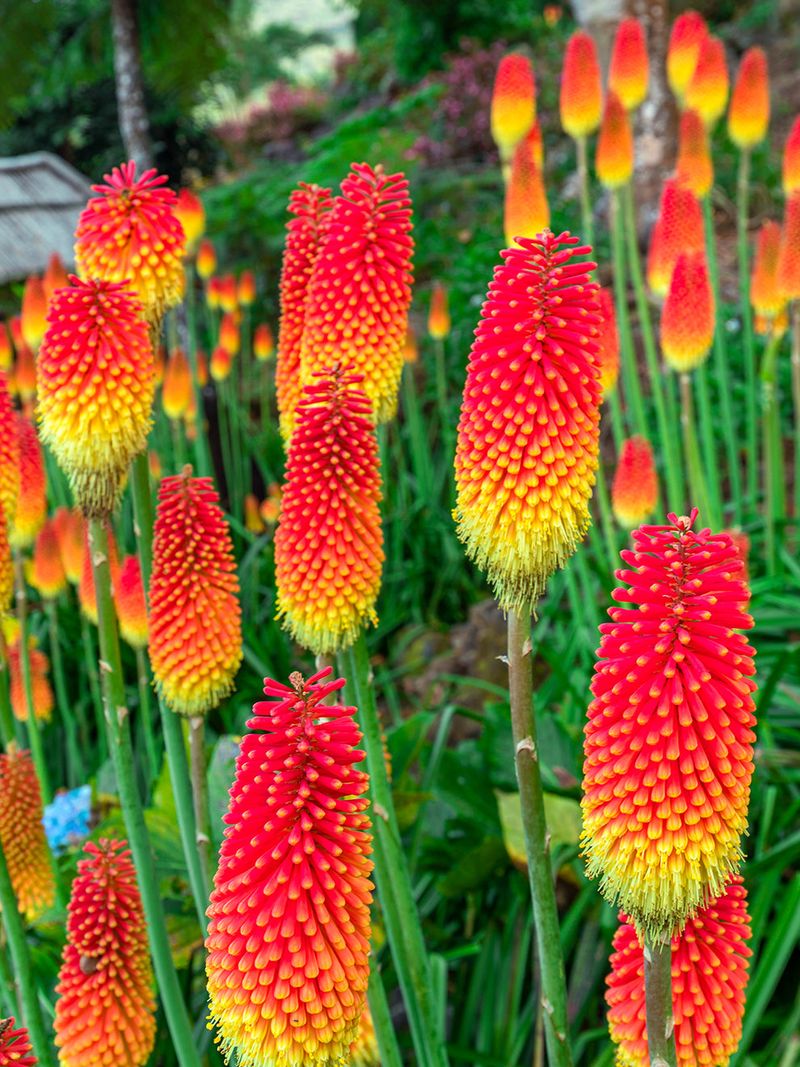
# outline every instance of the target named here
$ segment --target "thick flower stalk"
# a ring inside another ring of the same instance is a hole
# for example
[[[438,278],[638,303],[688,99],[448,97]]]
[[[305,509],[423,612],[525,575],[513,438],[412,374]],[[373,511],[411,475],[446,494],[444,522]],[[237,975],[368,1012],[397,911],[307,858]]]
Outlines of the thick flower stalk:
[[[83,571],[83,564],[85,545],[85,522],[80,512],[62,506],[57,509],[53,516],[53,524],[58,540],[61,557],[67,579],[73,585],[79,585]]]
[[[75,256],[78,270],[83,278],[119,283],[136,292],[148,322],[157,323],[166,310],[180,302],[183,296],[185,280],[183,261],[186,250],[186,237],[175,212],[177,198],[173,191],[165,187],[167,178],[153,169],[145,171],[137,179],[135,162],[128,162],[114,168],[101,184],[92,187],[97,196],[91,199],[80,216],[76,230]]]
[[[793,121],[785,146],[782,161],[782,177],[783,191],[787,198],[800,190],[800,115]]]
[[[750,297],[755,317],[756,330],[761,333],[770,333],[776,320],[785,309],[786,301],[779,284],[778,275],[778,266],[781,241],[781,227],[776,221],[768,220],[762,224],[757,239],[750,284]]]
[[[46,325],[47,299],[44,288],[43,281],[36,275],[30,275],[26,281],[23,292],[20,321],[21,331],[24,342],[33,352],[37,351],[43,337]]]
[[[564,564],[585,535],[590,520],[588,506],[597,467],[600,391],[597,337],[600,321],[596,285],[588,279],[595,265],[573,258],[589,251],[574,237],[546,233],[535,239],[522,239],[520,248],[503,251],[503,263],[496,267],[471,350],[459,424],[455,464],[457,492],[455,519],[468,556],[486,571],[502,609],[526,612],[536,603],[553,571]]]
[[[230,533],[210,478],[193,478],[189,467],[180,475],[164,479],[159,490],[153,545],[153,564],[149,590],[150,659],[159,691],[172,711],[188,716],[202,716],[230,693],[242,658],[241,614],[238,597],[239,587]]]
[[[600,319],[597,338],[599,368],[600,366],[600,383],[603,397],[607,397],[615,389],[620,369],[620,347],[613,293],[607,288],[599,288],[597,295]]]
[[[294,413],[302,391],[300,380],[300,353],[311,276],[324,236],[332,203],[330,189],[302,183],[291,193],[288,210],[294,217],[288,222],[280,283],[280,317],[275,381],[281,432],[285,440],[289,438],[294,422]]]
[[[708,26],[702,15],[695,11],[689,10],[679,15],[674,21],[670,35],[667,58],[667,73],[670,86],[677,99],[682,102],[696,68],[702,43],[708,36]]]
[[[30,675],[32,705],[35,719],[41,722],[49,722],[54,708],[54,698],[48,675],[50,666],[49,660],[45,653],[36,647],[32,637],[28,645],[28,659]],[[10,698],[12,710],[16,718],[23,723],[28,721],[28,705],[23,677],[20,640],[9,642],[7,648]]]
[[[148,617],[139,558],[136,554],[125,557],[120,567],[114,590],[115,603],[121,637],[134,648],[139,649],[146,647],[148,640]]]
[[[182,227],[185,237],[185,255],[189,257],[193,256],[205,231],[205,213],[203,204],[199,197],[187,188],[181,188],[178,193],[174,203],[173,212]]]
[[[314,373],[341,362],[364,376],[363,389],[369,398],[378,423],[388,420],[395,414],[411,295],[413,239],[408,182],[402,173],[387,175],[382,168],[356,163],[341,185],[341,194],[335,198],[321,249],[310,280],[301,349],[301,379],[304,386],[312,381]]]
[[[13,548],[18,549],[27,548],[32,545],[37,534],[44,524],[47,510],[45,466],[41,448],[36,430],[32,422],[22,414],[18,414],[16,429],[19,446],[19,488],[16,505],[10,531],[10,542]]]
[[[448,294],[447,289],[441,282],[435,281],[432,289],[428,319],[428,332],[430,337],[435,340],[444,340],[448,337],[451,327],[451,318],[448,303]]]
[[[55,599],[66,589],[67,581],[54,519],[52,518],[46,521],[36,537],[33,554],[31,578],[32,583],[42,597],[47,600]]]
[[[611,902],[617,901],[638,927],[656,938],[674,933],[701,905],[718,896],[742,859],[741,836],[745,832],[753,763],[754,653],[739,631],[753,627],[741,560],[728,535],[694,530],[696,508],[689,517],[670,516],[667,526],[643,526],[633,534],[633,549],[621,552],[626,567],[617,574],[626,585],[614,591],[615,600],[632,606],[610,608],[611,622],[604,624],[585,731],[582,844],[589,876],[601,878],[601,890]]]
[[[295,431],[291,439],[278,528],[275,534],[275,556],[277,591],[277,613],[294,638],[316,654],[328,654],[348,648],[366,624],[376,624],[375,604],[379,590],[384,555],[380,512],[381,484],[377,442],[371,417],[371,405],[363,390],[362,377],[337,366],[308,386],[297,408]]]
[[[702,211],[697,197],[690,186],[675,178],[665,180],[662,190],[658,216],[652,232],[648,251],[647,272],[648,285],[654,294],[661,297],[666,296],[678,258],[683,253],[704,252],[705,246]]]
[[[139,300],[122,285],[108,281],[72,279],[72,288],[59,290],[52,300],[48,315],[49,325],[38,356],[39,403],[38,414],[43,439],[69,477],[78,505],[88,517],[111,512],[133,459],[144,450],[150,426],[154,384],[154,360]]]
[[[718,899],[700,908],[680,933],[672,938],[672,1002],[678,1067],[726,1067],[737,1048],[741,1037],[750,950],[746,944],[751,935],[746,890],[740,877],[735,875]],[[618,1067],[649,1067],[645,1007],[644,951],[634,926],[621,915],[622,923],[614,937],[611,971],[606,980],[609,1030],[616,1047]]]
[[[609,91],[614,93],[628,112],[638,108],[646,98],[649,78],[649,63],[644,30],[639,20],[633,16],[619,22],[614,39],[608,77]]]
[[[700,251],[678,256],[662,312],[660,336],[662,352],[666,362],[673,370],[683,373],[693,370],[705,361],[712,345],[715,325],[714,299],[704,254]]]
[[[613,92],[609,91],[606,100],[601,127],[596,148],[595,167],[598,179],[607,189],[616,189],[627,184],[632,177],[634,165],[634,146],[631,126],[627,113],[620,100]]]
[[[170,353],[165,370],[161,396],[163,409],[168,418],[175,420],[185,417],[191,406],[194,394],[191,367],[186,353],[182,347],[174,347]]]
[[[504,208],[504,230],[506,245],[510,247],[519,247],[516,237],[534,237],[549,227],[550,214],[541,167],[537,166],[529,147],[524,138],[514,150],[509,178],[506,189]]]
[[[144,915],[134,868],[126,842],[101,839],[97,844],[90,842],[85,847],[85,858],[79,861],[68,908],[67,934],[58,981],[54,1027],[60,1067],[86,1067],[90,1064],[113,1064],[122,1067],[143,1067],[152,1053],[156,1030],[153,980]]]
[[[343,680],[326,681],[330,667],[306,680],[293,673],[288,687],[266,678],[264,692],[269,699],[256,704],[239,752],[210,906],[206,965],[211,1014],[224,1055],[235,1051],[240,1067],[333,1067],[346,1061],[351,1043],[356,1039],[369,977],[370,904],[372,899],[370,822],[366,813],[368,776],[356,766],[363,758],[353,708],[325,702],[345,684]]]
[[[767,132],[770,110],[768,70],[766,54],[762,48],[754,47],[747,50],[742,58],[730,102],[728,114],[728,131],[731,139],[742,151],[749,151],[765,139]]]
[[[490,121],[491,132],[504,166],[509,164],[519,142],[528,134],[536,119],[536,90],[533,68],[528,58],[520,53],[510,53],[502,58],[496,74],[491,104]]]
[[[29,752],[20,749],[12,742],[0,756],[0,840],[20,913],[31,923],[55,903],[55,883],[43,823],[43,809],[40,789],[34,766]]]
[[[603,95],[600,68],[595,43],[590,35],[582,31],[576,31],[570,38],[566,47],[560,87],[560,115],[562,127],[568,135],[577,140],[585,138],[597,130],[600,124],[603,106]]]
[[[640,436],[634,436],[623,443],[612,485],[612,504],[614,515],[620,525],[627,529],[633,529],[645,521],[655,510],[658,498],[658,483],[652,447],[647,439]]]
[[[81,556],[81,571],[78,586],[78,600],[83,615],[94,625],[98,625],[98,613],[92,553],[89,537],[89,523],[84,523],[83,528],[83,550]],[[108,562],[112,584],[116,583],[119,573],[119,557],[113,530],[109,524],[106,530],[108,546]]]
[[[14,517],[19,489],[19,438],[17,430],[17,416],[13,407],[5,373],[0,370],[0,507],[9,529]]]
[[[696,65],[686,90],[685,99],[686,106],[698,112],[707,127],[712,127],[724,113],[728,98],[729,82],[724,46],[720,39],[709,34],[701,42]]]
[[[677,186],[689,189],[697,199],[702,199],[710,193],[714,180],[714,171],[706,127],[697,112],[691,109],[686,109],[681,114],[679,128],[679,144],[675,175]]]

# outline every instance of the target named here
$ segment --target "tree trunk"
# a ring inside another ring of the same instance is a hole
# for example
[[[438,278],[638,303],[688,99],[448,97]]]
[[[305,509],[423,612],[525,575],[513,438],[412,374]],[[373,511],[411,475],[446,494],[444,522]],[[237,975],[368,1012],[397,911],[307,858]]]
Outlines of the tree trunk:
[[[666,59],[670,30],[668,4],[667,0],[628,0],[629,13],[639,18],[645,33],[649,57],[649,78],[648,95],[638,112],[636,124],[636,166],[635,181],[640,225],[648,229],[655,216],[662,183],[674,167],[677,139],[676,112],[666,75]]]
[[[148,116],[145,103],[135,6],[135,0],[111,0],[112,37],[113,41],[115,78],[119,123],[120,130],[128,159],[135,161],[140,170],[153,166]]]

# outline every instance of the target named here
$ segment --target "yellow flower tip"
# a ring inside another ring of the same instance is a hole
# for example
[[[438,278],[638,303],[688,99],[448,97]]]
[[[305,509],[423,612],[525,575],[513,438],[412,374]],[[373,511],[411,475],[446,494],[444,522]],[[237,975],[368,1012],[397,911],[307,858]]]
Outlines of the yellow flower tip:
[[[529,59],[520,53],[510,53],[501,59],[496,75],[491,106],[490,125],[493,138],[498,147],[502,161],[506,162],[510,160],[519,142],[528,134],[536,119],[536,93],[533,69]]]
[[[634,165],[634,147],[632,131],[629,117],[622,103],[614,93],[610,91],[607,96],[596,150],[595,167],[598,178],[603,185],[610,189],[616,189],[626,184],[632,177]]]

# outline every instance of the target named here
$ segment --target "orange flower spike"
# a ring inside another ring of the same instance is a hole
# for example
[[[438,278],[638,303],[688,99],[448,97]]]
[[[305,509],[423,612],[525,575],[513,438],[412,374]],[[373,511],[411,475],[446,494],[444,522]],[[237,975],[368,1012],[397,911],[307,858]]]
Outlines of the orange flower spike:
[[[0,626],[5,616],[11,611],[14,595],[14,570],[5,517],[0,506]]]
[[[86,618],[96,626],[98,622],[98,616],[93,568],[92,566],[88,524],[83,523],[83,550],[81,558],[81,573],[78,586],[78,598],[81,610]],[[109,568],[113,589],[117,585],[119,574],[119,558],[115,538],[111,527],[107,526],[107,533],[109,552]]]
[[[260,506],[260,514],[265,524],[271,526],[276,523],[280,515],[282,499],[282,492],[279,483],[271,483],[268,487],[268,495],[262,502]]]
[[[281,434],[288,441],[294,422],[294,412],[301,394],[300,373],[301,344],[311,275],[322,243],[332,203],[330,189],[300,183],[299,188],[293,191],[290,197],[288,209],[293,218],[286,224],[287,233],[280,280],[280,318],[275,382]]]
[[[13,361],[13,351],[7,328],[5,323],[0,320],[0,371],[7,372],[12,367]]]
[[[387,175],[380,166],[373,168],[366,164],[353,164],[333,204],[324,240],[311,277],[301,349],[301,374],[303,386],[312,381],[314,373],[340,362],[352,365],[353,372],[364,375],[363,387],[372,404],[377,422],[388,421],[396,412],[398,388],[403,364],[403,347],[411,298],[413,238],[408,181],[402,173]]]
[[[596,149],[595,166],[597,177],[603,185],[611,190],[625,185],[632,177],[634,165],[634,145],[630,121],[622,104],[613,92],[608,92],[599,136]]]
[[[446,287],[439,281],[435,281],[432,288],[428,320],[428,332],[431,338],[438,340],[445,340],[451,331],[451,321],[448,303],[448,293]]]
[[[603,108],[603,95],[600,69],[594,40],[585,32],[577,31],[570,37],[566,48],[560,86],[560,114],[562,127],[573,139],[584,138],[593,133],[600,125]]]
[[[419,356],[418,344],[415,332],[410,323],[407,328],[403,351],[404,355],[404,363],[414,364],[418,362]]]
[[[211,279],[217,267],[217,259],[215,250],[211,241],[207,238],[200,241],[197,252],[196,261],[196,266],[197,272],[201,279],[207,282]]]
[[[185,416],[190,407],[193,397],[193,388],[191,368],[185,352],[183,348],[177,347],[171,351],[166,365],[161,398],[164,411],[169,418],[175,420]]]
[[[243,307],[249,307],[255,302],[256,296],[256,283],[254,273],[250,270],[246,270],[241,273],[238,281],[237,290],[237,303]]]
[[[678,16],[673,24],[668,47],[667,64],[668,81],[674,94],[682,102],[697,65],[701,44],[708,36],[708,27],[704,17],[694,10],[688,10]]]
[[[516,241],[517,237],[534,237],[549,226],[550,214],[541,170],[535,164],[530,148],[523,139],[514,151],[510,176],[506,189],[504,213],[504,228],[506,244],[510,247],[519,247]]]
[[[498,148],[502,163],[508,163],[520,141],[528,134],[536,119],[536,90],[533,68],[528,58],[520,53],[510,53],[501,58],[495,78],[491,105],[490,122],[492,136]]]
[[[635,436],[623,442],[612,487],[612,508],[617,521],[624,529],[634,529],[651,516],[656,507],[658,496],[658,484],[652,447],[645,437]]]
[[[147,327],[141,316],[141,305],[122,285],[105,281],[81,281],[73,277],[73,287],[60,290],[52,300],[48,317],[49,324],[38,357],[39,387],[38,415],[43,439],[68,475],[77,503],[88,516],[111,512],[133,459],[144,450],[150,426],[154,384],[154,363]]]
[[[230,315],[237,311],[238,307],[238,302],[237,285],[235,276],[229,273],[219,278],[218,283],[219,305],[223,312]]]
[[[224,312],[220,325],[218,339],[218,344],[229,353],[231,357],[235,356],[239,353],[241,345],[240,329],[232,312]]]
[[[139,560],[137,555],[130,555],[125,557],[121,565],[114,590],[115,603],[121,636],[132,648],[144,648],[148,642],[148,621],[146,603]]]
[[[274,355],[275,349],[275,344],[273,334],[270,326],[266,323],[261,323],[256,326],[253,337],[253,349],[256,359],[260,362],[266,362],[271,360]]]
[[[101,184],[91,187],[98,195],[90,200],[80,216],[76,230],[75,256],[79,273],[85,278],[106,282],[125,283],[124,288],[135,290],[149,323],[159,321],[164,311],[180,302],[184,291],[184,274],[183,261],[186,249],[186,237],[175,212],[177,199],[173,190],[163,187],[168,179],[151,168],[137,178],[135,162],[128,162],[114,168]]]
[[[730,102],[728,114],[728,130],[731,140],[742,150],[749,150],[765,139],[769,122],[770,108],[768,71],[766,54],[762,48],[754,47],[747,50],[742,58]]]
[[[219,863],[210,900],[206,968],[211,1015],[224,1056],[235,1050],[239,1067],[294,1065],[321,1067],[347,1062],[350,1046],[357,1036],[369,975],[371,840],[366,794],[369,778],[357,765],[363,758],[353,708],[325,702],[345,684],[343,680],[328,681],[330,666],[306,681],[298,674],[290,675],[290,687],[265,679],[266,700],[255,704],[236,764]]]
[[[713,164],[709,148],[708,135],[704,124],[698,113],[691,109],[685,109],[680,116],[678,157],[676,163],[676,180],[679,185],[691,190],[694,196],[701,199],[709,194],[713,185],[714,177]]]
[[[778,260],[777,275],[780,294],[786,302],[800,299],[800,192],[792,195],[786,202],[783,228]]]
[[[67,287],[69,283],[68,273],[62,260],[58,253],[54,252],[50,256],[47,267],[42,279],[46,301],[49,302],[55,291],[61,288]]]
[[[370,405],[362,388],[362,377],[337,368],[319,375],[306,389],[297,409],[295,429],[290,442],[279,524],[275,536],[277,614],[295,639],[316,654],[328,654],[348,648],[366,624],[376,624],[375,604],[379,590],[384,556],[380,512],[381,488],[379,459]]]
[[[758,234],[750,284],[750,298],[755,315],[770,322],[784,309],[786,302],[778,282],[778,266],[781,242],[781,227],[777,222],[768,220],[762,226]]]
[[[784,192],[787,199],[800,190],[800,116],[798,116],[793,123],[785,145],[782,163],[782,180]]]
[[[696,66],[686,90],[685,99],[686,106],[698,112],[707,127],[712,127],[723,114],[727,103],[729,90],[729,78],[723,42],[715,36],[707,35],[701,43]]]
[[[740,1042],[751,951],[747,945],[751,935],[746,890],[740,877],[734,876],[719,899],[700,908],[696,915],[688,920],[682,932],[672,938],[672,999],[678,1067],[726,1067]],[[644,952],[634,927],[622,915],[622,923],[614,936],[611,971],[606,980],[609,1030],[617,1049],[618,1062],[626,1067],[649,1067],[646,1025],[644,976]]]
[[[548,231],[534,239],[521,239],[522,248],[503,251],[503,263],[496,267],[471,349],[459,424],[455,466],[458,497],[454,517],[468,556],[486,573],[503,610],[527,611],[539,599],[551,574],[566,562],[585,534],[590,521],[588,506],[598,460],[599,408],[601,397],[597,340],[600,321],[596,284],[589,280],[595,264],[573,258],[589,251],[566,233],[556,237]]]
[[[150,611],[150,658],[158,690],[172,710],[186,716],[199,716],[217,706],[230,692],[243,655],[238,581],[230,533],[210,478],[192,478],[190,466],[180,475],[164,479],[160,486],[154,533],[153,562],[149,593]]]
[[[256,495],[252,493],[248,493],[245,497],[244,502],[244,512],[245,526],[248,531],[257,535],[263,532],[265,528],[265,524],[260,512],[260,507],[258,499]]]
[[[20,465],[20,446],[17,423],[17,414],[13,408],[11,398],[7,388],[5,372],[0,371],[0,507],[9,527],[15,514],[19,489]]]
[[[57,538],[66,577],[71,584],[76,585],[80,582],[83,569],[84,547],[85,541],[84,520],[80,512],[63,507],[59,507],[54,514],[52,521]]]
[[[648,283],[652,291],[659,296],[666,296],[677,260],[681,253],[704,252],[705,247],[702,211],[699,202],[691,189],[674,178],[665,181],[662,192],[658,219],[652,231],[647,265]]]
[[[16,351],[14,374],[16,392],[25,405],[32,402],[36,396],[37,384],[36,355],[20,335],[19,340],[15,339]],[[17,321],[17,320],[12,320],[12,325]]]
[[[183,230],[186,242],[185,255],[189,257],[193,256],[205,231],[205,212],[203,204],[199,197],[187,188],[181,188],[178,193],[173,211]]]
[[[44,334],[46,326],[47,300],[42,280],[36,275],[32,275],[27,278],[23,292],[21,310],[21,332],[26,345],[35,353],[38,349]]]
[[[210,363],[210,375],[215,382],[221,382],[227,379],[230,374],[232,367],[232,358],[230,353],[219,345],[213,350]]]
[[[606,288],[600,288],[597,295],[600,319],[597,339],[600,370],[600,383],[603,397],[608,396],[614,389],[618,379],[620,367],[620,348],[613,294]]]
[[[544,163],[544,150],[541,126],[538,119],[537,119],[525,139],[524,139],[536,167],[543,171]]]
[[[54,708],[54,698],[48,675],[50,666],[48,657],[40,650],[35,647],[31,638],[28,655],[31,678],[32,706],[35,719],[40,722],[49,722]],[[9,687],[11,706],[15,717],[21,722],[28,722],[28,706],[23,679],[20,644],[18,638],[14,643],[8,645]]]
[[[350,1067],[380,1067],[380,1058],[374,1026],[368,1004],[365,1004],[359,1022],[357,1036],[350,1047],[349,1054]]]
[[[661,347],[666,363],[676,372],[687,373],[703,363],[707,357],[713,340],[715,321],[714,298],[704,253],[695,252],[679,255],[662,312],[661,323]]]
[[[208,359],[205,352],[201,349],[197,349],[195,353],[197,380],[198,385],[201,390],[208,384],[209,378],[209,366]]]
[[[753,628],[741,560],[729,536],[695,529],[696,509],[687,517],[670,516],[667,526],[643,526],[633,533],[633,549],[620,553],[625,567],[616,574],[627,585],[614,591],[613,600],[633,606],[609,608],[610,622],[603,625],[584,740],[583,822],[582,845],[589,876],[601,878],[601,890],[610,902],[617,901],[638,927],[656,936],[679,929],[698,907],[719,894],[742,859],[740,839],[746,828],[750,784],[753,768],[754,652],[739,631]]]
[[[610,64],[608,82],[609,91],[613,92],[628,111],[638,108],[645,99],[647,94],[649,74],[649,62],[644,31],[640,22],[635,16],[621,20],[617,28],[614,40]]]
[[[126,842],[102,839],[97,843],[87,842],[72,887],[67,919],[67,934],[58,981],[54,1029],[60,1067],[84,1067],[89,1064],[123,1064],[127,1067],[144,1067],[152,1050],[156,1036],[155,1001],[145,919],[135,871]]]
[[[0,756],[0,838],[10,878],[21,914],[31,923],[55,903],[55,883],[43,823],[43,808],[39,784],[30,753],[20,749],[12,742]]]
[[[55,521],[51,518],[43,526],[37,536],[34,548],[33,557],[32,583],[44,599],[55,599],[67,588],[67,579],[62,559],[58,535],[56,531]]]
[[[10,542],[13,548],[26,548],[33,544],[37,534],[45,522],[47,508],[44,460],[36,429],[30,420],[18,412],[16,422],[16,428],[19,444],[19,488],[13,522],[10,527]]]
[[[15,1019],[11,1017],[0,1020],[0,1067],[36,1067],[38,1062],[33,1053],[27,1029],[23,1027],[17,1028]]]

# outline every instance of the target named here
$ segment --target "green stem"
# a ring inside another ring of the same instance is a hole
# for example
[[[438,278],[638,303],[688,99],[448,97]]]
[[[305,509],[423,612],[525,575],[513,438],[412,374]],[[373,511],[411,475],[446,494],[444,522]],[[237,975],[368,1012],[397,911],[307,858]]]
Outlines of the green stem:
[[[576,139],[577,159],[577,168],[578,172],[582,230],[582,242],[594,247],[594,233],[589,184],[589,171],[587,157],[587,137],[580,137]]]
[[[796,540],[800,540],[800,300],[793,300],[791,307],[791,375],[794,417],[794,508],[795,534]]]
[[[684,450],[686,454],[688,478],[691,496],[690,504],[699,508],[701,522],[706,522],[713,528],[697,439],[692,395],[691,376],[687,373],[681,373],[680,378],[681,410],[681,421],[684,439]]]
[[[671,964],[671,944],[646,937],[644,945],[644,969],[646,1008],[646,1025],[650,1067],[678,1067],[674,1033]]]
[[[619,564],[619,555],[616,531],[613,518],[613,514],[603,464],[602,456],[600,455],[596,475],[597,482],[595,494],[598,504],[605,546],[612,575]]]
[[[403,1067],[403,1062],[391,1016],[382,979],[379,969],[373,961],[369,979],[368,994],[369,1007],[378,1046],[381,1067]]]
[[[192,790],[194,819],[196,830],[196,848],[199,855],[202,874],[205,886],[209,885],[210,820],[209,814],[204,732],[205,720],[203,715],[191,717],[188,721],[191,783]]]
[[[157,742],[153,722],[151,697],[150,676],[147,657],[143,648],[136,647],[135,652],[137,671],[137,683],[139,699],[139,710],[149,771],[148,778],[150,792],[158,778],[160,770],[160,747]]]
[[[10,674],[8,664],[7,646],[3,635],[2,628],[0,628],[0,732],[4,749],[16,739],[15,723],[10,698]]]
[[[170,419],[172,435],[173,451],[173,472],[177,473],[181,471],[186,462],[186,454],[183,429],[180,419]]]
[[[433,508],[432,458],[427,437],[421,419],[418,399],[412,365],[406,365],[403,371],[402,380],[403,397],[402,402],[402,410],[408,433],[412,466],[416,482],[418,496],[426,507]]]
[[[33,760],[41,790],[43,804],[47,805],[52,797],[39,724],[35,714],[27,628],[27,597],[22,556],[20,550],[14,550],[14,563],[17,618],[19,626],[18,642],[20,655],[20,664],[27,715],[26,727]]]
[[[765,536],[768,574],[773,575],[778,571],[777,527],[784,520],[783,477],[783,460],[780,427],[780,405],[777,390],[777,356],[780,346],[780,336],[773,333],[769,338],[762,361],[761,370],[764,470],[764,492],[766,503],[765,526]]]
[[[611,195],[611,233],[615,299],[621,354],[621,373],[625,396],[631,415],[631,423],[637,433],[648,437],[646,419],[628,311],[627,286],[627,274],[625,260],[625,240],[620,191],[615,189]]]
[[[612,432],[617,455],[621,452],[622,446],[626,436],[619,394],[618,390],[615,386],[607,396],[605,401],[611,414],[611,418]]]
[[[403,995],[417,1061],[427,1067],[444,1067],[448,1063],[443,1036],[439,1031],[433,994],[432,976],[402,845],[386,769],[381,730],[371,678],[371,669],[365,640],[362,633],[345,655],[350,682],[355,694],[370,780],[375,867],[374,875],[390,948]]]
[[[572,1067],[572,1058],[569,1043],[566,1003],[566,986],[553,874],[551,864],[533,706],[532,686],[531,627],[530,616],[511,611],[508,615],[508,651],[509,691],[516,771],[519,787],[540,974],[541,999],[544,1010],[545,1035],[549,1061],[552,1067]]]
[[[89,681],[89,686],[98,734],[98,748],[101,764],[107,755],[105,730],[103,724],[102,698],[100,694],[99,679],[94,643],[88,621],[79,608],[79,614],[81,630],[81,637],[86,675]]]
[[[82,770],[85,765],[85,758],[81,755],[77,725],[67,690],[59,637],[56,600],[52,598],[45,598],[45,606],[49,629],[49,646],[59,714],[66,734],[68,774],[67,781],[70,788],[79,785],[83,777]]]
[[[699,407],[703,454],[704,476],[710,510],[708,520],[713,529],[722,529],[722,508],[721,504],[719,467],[715,445],[715,430],[717,422],[713,415],[709,390],[706,364],[701,364],[695,371],[695,379],[698,387]]]
[[[740,153],[737,183],[737,240],[740,298],[743,329],[743,340],[746,382],[746,437],[748,459],[747,466],[747,490],[752,510],[756,510],[759,466],[757,419],[757,378],[755,348],[753,334],[749,287],[748,211],[749,191],[750,152],[745,150]]]
[[[89,530],[89,548],[96,590],[106,723],[124,821],[137,873],[157,982],[176,1054],[182,1067],[200,1067],[200,1060],[194,1044],[191,1026],[172,959],[159,886],[153,862],[153,853],[137,786],[118,636],[112,596],[108,557],[108,537],[103,519],[91,519]]]
[[[208,442],[202,391],[198,378],[197,350],[198,346],[196,308],[196,274],[193,262],[186,264],[187,285],[185,302],[188,334],[189,334],[188,357],[191,369],[195,403],[196,417],[194,448],[197,473],[201,476],[212,476],[212,466]]]
[[[19,913],[4,854],[0,845],[0,907],[8,941],[14,973],[18,987],[18,999],[22,1006],[22,1020],[28,1031],[34,1053],[41,1067],[54,1067],[51,1044],[47,1034],[35,984],[29,951],[22,920]]]
[[[150,576],[152,568],[152,544],[154,515],[150,484],[149,468],[146,453],[141,453],[133,462],[131,474],[131,487],[134,511],[134,524],[140,562],[141,575],[146,599],[148,598]]]

